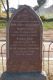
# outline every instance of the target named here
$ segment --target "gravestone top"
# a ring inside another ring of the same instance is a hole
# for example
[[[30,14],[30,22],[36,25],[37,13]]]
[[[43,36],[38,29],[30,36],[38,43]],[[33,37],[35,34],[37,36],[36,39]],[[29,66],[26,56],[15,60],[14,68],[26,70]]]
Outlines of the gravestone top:
[[[33,9],[31,7],[24,5],[22,6],[21,6],[13,16],[10,21],[9,23],[9,27],[7,29],[7,71],[14,72],[30,72],[41,71],[42,69],[42,24],[40,19]]]

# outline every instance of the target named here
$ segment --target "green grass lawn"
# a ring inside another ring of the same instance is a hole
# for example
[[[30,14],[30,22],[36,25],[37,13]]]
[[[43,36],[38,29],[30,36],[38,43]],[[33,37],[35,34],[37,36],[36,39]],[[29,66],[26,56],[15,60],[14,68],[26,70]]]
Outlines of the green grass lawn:
[[[44,29],[48,29],[46,30],[50,29],[53,29],[53,21],[48,22],[44,21],[46,22],[43,22],[43,25]]]
[[[0,20],[0,29],[2,29],[6,28],[6,21],[4,20]]]

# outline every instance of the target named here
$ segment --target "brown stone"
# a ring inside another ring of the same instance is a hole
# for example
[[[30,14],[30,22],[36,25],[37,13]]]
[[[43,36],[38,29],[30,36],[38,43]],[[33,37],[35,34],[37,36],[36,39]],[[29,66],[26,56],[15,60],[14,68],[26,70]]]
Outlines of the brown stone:
[[[33,9],[32,9],[28,6],[25,5],[23,6],[17,10],[17,11],[12,17],[9,23],[9,27],[7,29],[7,71],[18,72],[30,72],[41,71],[42,69],[42,25],[41,21],[38,16],[34,11]]]

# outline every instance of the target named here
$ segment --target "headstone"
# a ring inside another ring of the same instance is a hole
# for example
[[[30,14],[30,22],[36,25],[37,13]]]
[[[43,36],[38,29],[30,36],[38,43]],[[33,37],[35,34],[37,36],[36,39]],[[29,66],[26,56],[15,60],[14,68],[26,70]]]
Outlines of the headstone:
[[[26,6],[22,6],[22,8],[21,6],[13,16],[10,21],[9,24],[7,31],[7,71],[10,72],[31,72],[40,71],[41,73],[42,67],[42,25],[41,21],[37,15],[34,11],[34,9],[33,11],[30,7]]]
[[[7,71],[2,74],[1,79],[2,80],[34,80],[32,79],[37,80],[47,80],[47,76],[42,72],[42,25],[41,21],[37,15],[34,11],[34,10],[29,7],[29,6],[23,5],[25,6],[20,7],[17,11],[12,17],[9,23],[9,27],[7,29]]]

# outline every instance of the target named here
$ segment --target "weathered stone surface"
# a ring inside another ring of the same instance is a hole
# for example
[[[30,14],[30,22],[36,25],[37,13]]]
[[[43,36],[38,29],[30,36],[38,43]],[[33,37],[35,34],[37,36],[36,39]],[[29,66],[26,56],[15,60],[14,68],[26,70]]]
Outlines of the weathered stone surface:
[[[16,13],[14,14],[9,23],[9,27],[6,28],[8,28],[7,31],[7,71],[12,72],[31,72],[40,71],[41,73],[42,67],[42,25],[41,21],[35,12],[28,6],[22,6],[22,7],[18,9]]]

